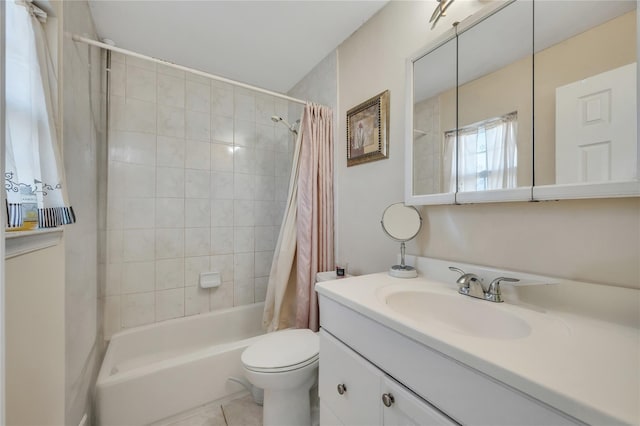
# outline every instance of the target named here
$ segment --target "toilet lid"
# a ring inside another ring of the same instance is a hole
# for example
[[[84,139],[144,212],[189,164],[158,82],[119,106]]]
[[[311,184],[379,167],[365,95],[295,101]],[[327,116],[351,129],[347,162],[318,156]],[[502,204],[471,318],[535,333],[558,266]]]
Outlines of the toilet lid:
[[[268,334],[250,346],[242,353],[241,358],[242,362],[246,368],[256,371],[276,371],[289,370],[302,367],[313,362],[318,358],[319,348],[319,340],[317,334],[308,329],[289,329]]]

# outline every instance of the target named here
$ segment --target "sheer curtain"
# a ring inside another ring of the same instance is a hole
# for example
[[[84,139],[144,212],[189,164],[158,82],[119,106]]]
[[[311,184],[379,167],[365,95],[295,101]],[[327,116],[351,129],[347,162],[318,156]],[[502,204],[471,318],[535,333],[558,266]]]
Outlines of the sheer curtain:
[[[458,191],[471,191],[513,188],[517,188],[517,113],[513,112],[504,116],[473,124],[459,130],[455,144],[455,131],[445,132],[445,165],[457,159],[457,168],[451,165],[448,177],[449,181],[449,190],[453,192],[457,171]],[[447,158],[450,154],[454,159]]]
[[[68,201],[64,180],[64,172],[57,138],[56,95],[57,84],[54,70],[43,25],[46,21],[46,14],[29,2],[7,1],[6,6],[7,24],[6,47],[6,136],[5,187],[7,194],[8,228],[24,227],[24,219],[42,229],[75,222],[75,215]]]
[[[314,288],[316,272],[334,269],[334,220],[333,197],[333,123],[332,110],[327,107],[309,103],[305,106],[294,154],[294,163],[291,177],[286,211],[277,244],[268,283],[263,320],[264,327],[269,331],[292,327],[299,328],[309,328],[317,332],[319,326],[319,315],[318,302]]]

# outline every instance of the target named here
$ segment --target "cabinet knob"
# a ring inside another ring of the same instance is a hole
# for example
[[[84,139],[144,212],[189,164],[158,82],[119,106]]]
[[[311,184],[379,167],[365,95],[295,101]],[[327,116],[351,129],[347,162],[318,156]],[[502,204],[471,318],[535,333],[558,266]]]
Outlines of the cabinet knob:
[[[347,390],[347,388],[345,384],[338,384],[337,386],[337,390],[340,395],[343,395]]]
[[[382,400],[383,404],[387,407],[390,407],[395,401],[393,395],[390,393],[384,393],[382,396]]]

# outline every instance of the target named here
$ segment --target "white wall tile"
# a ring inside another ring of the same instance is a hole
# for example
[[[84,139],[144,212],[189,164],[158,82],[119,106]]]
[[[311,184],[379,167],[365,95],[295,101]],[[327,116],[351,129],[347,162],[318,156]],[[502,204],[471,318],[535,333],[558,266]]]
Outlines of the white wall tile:
[[[256,112],[255,119],[257,123],[269,124],[272,125],[271,117],[275,114],[275,107],[274,98],[270,96],[256,95],[255,102],[255,110]]]
[[[276,150],[275,133],[273,123],[269,124],[256,124],[256,148],[263,150]]]
[[[290,131],[284,126],[275,126],[274,129],[274,150],[280,152],[290,152],[294,142],[294,137]]]
[[[156,63],[145,59],[125,55],[124,58],[126,64],[153,71],[157,70],[156,69]],[[117,55],[113,55],[112,58],[112,59]]]
[[[159,105],[158,107],[157,122],[157,134],[161,136],[168,136],[180,138],[185,138],[185,110],[183,109],[169,106]]]
[[[255,200],[275,200],[275,176],[265,176],[255,175]]]
[[[104,294],[106,296],[113,296],[121,294],[122,274],[122,263],[115,263],[106,265],[106,276]]]
[[[126,87],[126,66],[123,61],[122,63],[113,61],[113,55],[112,59],[110,75],[110,90],[112,95],[124,97],[126,95],[125,91]]]
[[[234,199],[234,174],[226,172],[211,172],[211,198],[215,200],[216,199]]]
[[[254,253],[254,227],[234,227],[234,253]]]
[[[185,305],[185,316],[210,312],[209,311],[210,290],[197,287],[187,287],[184,289]]]
[[[107,199],[107,225],[108,229],[113,230],[118,229],[122,229],[124,224],[124,199],[120,197],[113,197]]]
[[[155,187],[155,168],[151,166],[124,163],[115,161],[110,164],[110,172],[112,176],[110,179],[109,197],[147,197],[154,193]]]
[[[211,113],[220,116],[233,117],[234,112],[234,108],[233,89],[230,87],[217,87],[212,84],[211,93]]]
[[[275,152],[267,150],[257,150],[256,153],[255,171],[253,172],[257,175],[271,176],[275,176]]]
[[[234,281],[234,306],[240,306],[254,303],[254,278],[246,279],[238,280]]]
[[[121,263],[123,260],[123,230],[116,230],[114,231],[107,231],[107,244],[108,248],[107,253],[108,257],[107,262],[110,263]]]
[[[256,125],[254,121],[247,121],[236,118],[234,124],[234,141],[235,145],[248,147],[255,148],[257,138],[256,131]]]
[[[255,251],[266,251],[275,250],[276,245],[280,226],[256,226],[254,231],[255,233]]]
[[[157,260],[155,263],[155,290],[162,290],[183,287],[184,285],[185,268],[184,263],[185,263],[184,258],[177,258],[173,259],[167,259]]]
[[[234,162],[234,155],[235,149],[232,145],[213,143],[211,146],[211,171],[233,172]]]
[[[155,255],[155,259],[163,259],[184,257],[184,228],[176,228],[174,229],[168,228],[166,229],[156,229],[155,234],[156,238]]]
[[[126,328],[153,323],[155,319],[155,295],[153,291],[148,293],[143,293],[129,294],[121,296],[121,310],[122,326]]]
[[[184,288],[180,288],[178,289],[164,290],[155,292],[156,298],[156,314],[155,321],[161,321],[181,317],[185,315],[185,307]]]
[[[290,153],[284,152],[280,152],[276,151],[275,158],[274,166],[275,176],[284,176],[289,177],[291,173],[292,163],[292,157]]]
[[[128,262],[123,264],[122,294],[139,293],[150,292],[154,291],[155,285],[155,265],[153,261],[149,261],[145,262]]]
[[[152,260],[154,259],[154,252],[155,238],[153,230],[125,230],[123,233],[123,262],[138,262]]]
[[[234,275],[234,254],[226,254],[222,255],[215,255],[210,257],[210,272],[220,272],[223,282],[233,281]]]
[[[155,198],[125,198],[123,201],[124,220],[123,229],[146,229],[155,227]]]
[[[275,201],[267,200],[256,200],[254,203],[254,216],[255,220],[254,222],[255,226],[267,226],[276,225],[275,220],[275,214],[276,210]]]
[[[235,148],[234,152],[234,156],[233,171],[236,173],[242,173],[247,174],[254,173],[256,166],[256,154],[254,149],[240,146]]]
[[[185,141],[184,139],[161,136],[157,136],[157,166],[164,166],[184,168],[185,164]]]
[[[215,255],[224,254],[228,254],[233,253],[233,242],[234,236],[233,227],[215,227],[211,229],[211,254]]]
[[[256,111],[256,106],[255,95],[248,93],[244,93],[240,90],[236,89],[234,95],[234,102],[235,112],[234,116],[242,120],[252,121],[255,122],[256,118],[255,109]]]
[[[203,76],[196,74],[192,72],[186,72],[185,75],[187,81],[190,81],[206,85],[210,85],[213,80],[208,77]]]
[[[209,228],[185,228],[185,256],[200,256],[209,255],[211,250],[210,235]]]
[[[233,117],[229,117],[220,115],[212,115],[211,120],[211,139],[216,141],[228,143],[234,143],[234,122]]]
[[[275,189],[274,194],[275,200],[286,201],[288,197],[288,194],[290,178],[289,176],[276,176],[275,181]]]
[[[267,290],[269,277],[258,277],[254,279],[254,299],[256,303],[265,301],[266,297]]]
[[[137,164],[149,165],[154,166],[156,159],[156,134],[134,132],[118,131],[113,131],[110,133],[109,148],[109,159],[113,161],[118,161]]]
[[[200,273],[207,272],[211,272],[210,265],[210,256],[198,256],[196,257],[185,257],[185,286],[189,287],[192,286],[199,286],[199,277]]]
[[[156,197],[167,197],[180,198],[185,196],[184,188],[185,182],[184,169],[176,168],[158,167],[156,174]]]
[[[185,221],[185,201],[181,198],[156,198],[156,228],[169,228],[184,227]]]
[[[260,277],[269,276],[270,271],[273,259],[274,251],[266,251],[262,252],[255,252],[255,265],[254,274],[256,277]]]
[[[255,209],[253,200],[234,200],[234,211],[233,224],[236,226],[254,226],[255,222],[254,213]]]
[[[234,173],[234,199],[242,199],[249,200],[254,199],[254,190],[255,188],[254,175],[246,174]]]
[[[211,110],[211,90],[210,85],[191,81],[186,81],[186,104],[185,106],[187,110],[203,112],[209,114]]]
[[[167,65],[161,64],[157,64],[157,72],[160,74],[164,74],[172,76],[181,78],[185,79],[185,72],[183,71]]]
[[[209,170],[211,163],[211,143],[207,141],[204,142],[198,141],[187,140],[186,145],[185,168],[192,169]]]
[[[185,116],[185,125],[186,137],[189,139],[205,141],[209,141],[211,137],[211,125],[210,114],[206,112],[191,111],[187,110]]]
[[[187,198],[185,201],[185,226],[187,227],[200,228],[209,227],[211,222],[211,214],[210,210],[211,206],[209,199],[195,199]]]
[[[105,298],[104,309],[104,321],[103,325],[104,329],[104,338],[109,339],[114,334],[121,330],[121,297],[119,296],[108,296]]]
[[[126,65],[126,97],[152,102],[156,102],[156,72],[151,70],[130,65]]]
[[[210,200],[211,210],[211,227],[215,227],[234,226],[234,200]]]
[[[237,282],[238,280],[249,279],[253,280],[254,276],[254,267],[255,257],[253,252],[249,253],[234,253],[234,282]]]
[[[185,172],[185,198],[209,198],[210,194],[210,188],[211,174],[209,171],[186,169]]]
[[[213,310],[224,309],[229,308],[234,306],[234,289],[233,282],[225,282],[220,286],[216,288],[211,289],[210,296],[210,308],[213,312]]]
[[[155,133],[156,127],[156,107],[155,103],[148,102],[135,99],[125,98],[115,96],[111,96],[111,103],[110,128],[114,130],[128,131],[150,133]]]
[[[183,78],[165,74],[158,74],[157,79],[158,105],[165,105],[180,108],[184,108],[185,104],[185,79]]]

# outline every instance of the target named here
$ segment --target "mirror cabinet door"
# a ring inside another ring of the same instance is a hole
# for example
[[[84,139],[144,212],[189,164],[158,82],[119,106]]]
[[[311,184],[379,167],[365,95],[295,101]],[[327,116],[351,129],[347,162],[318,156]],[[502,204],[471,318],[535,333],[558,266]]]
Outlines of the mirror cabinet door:
[[[460,202],[530,200],[533,170],[533,1],[517,1],[499,10],[465,31],[458,35],[458,123],[445,123],[445,135],[454,135],[453,129],[458,128],[458,193],[456,199]]]
[[[411,194],[414,198],[424,196],[433,196],[437,194],[448,194],[443,196],[427,197],[442,203],[453,203],[456,186],[456,176],[454,150],[455,140],[446,141],[443,130],[455,122],[456,110],[456,41],[454,37],[413,62],[413,119],[411,175]]]
[[[558,0],[535,2],[535,49],[534,90],[535,108],[535,180],[534,197],[538,199],[573,198],[634,195],[638,190],[637,92],[636,88],[637,74],[637,2],[610,0]]]

